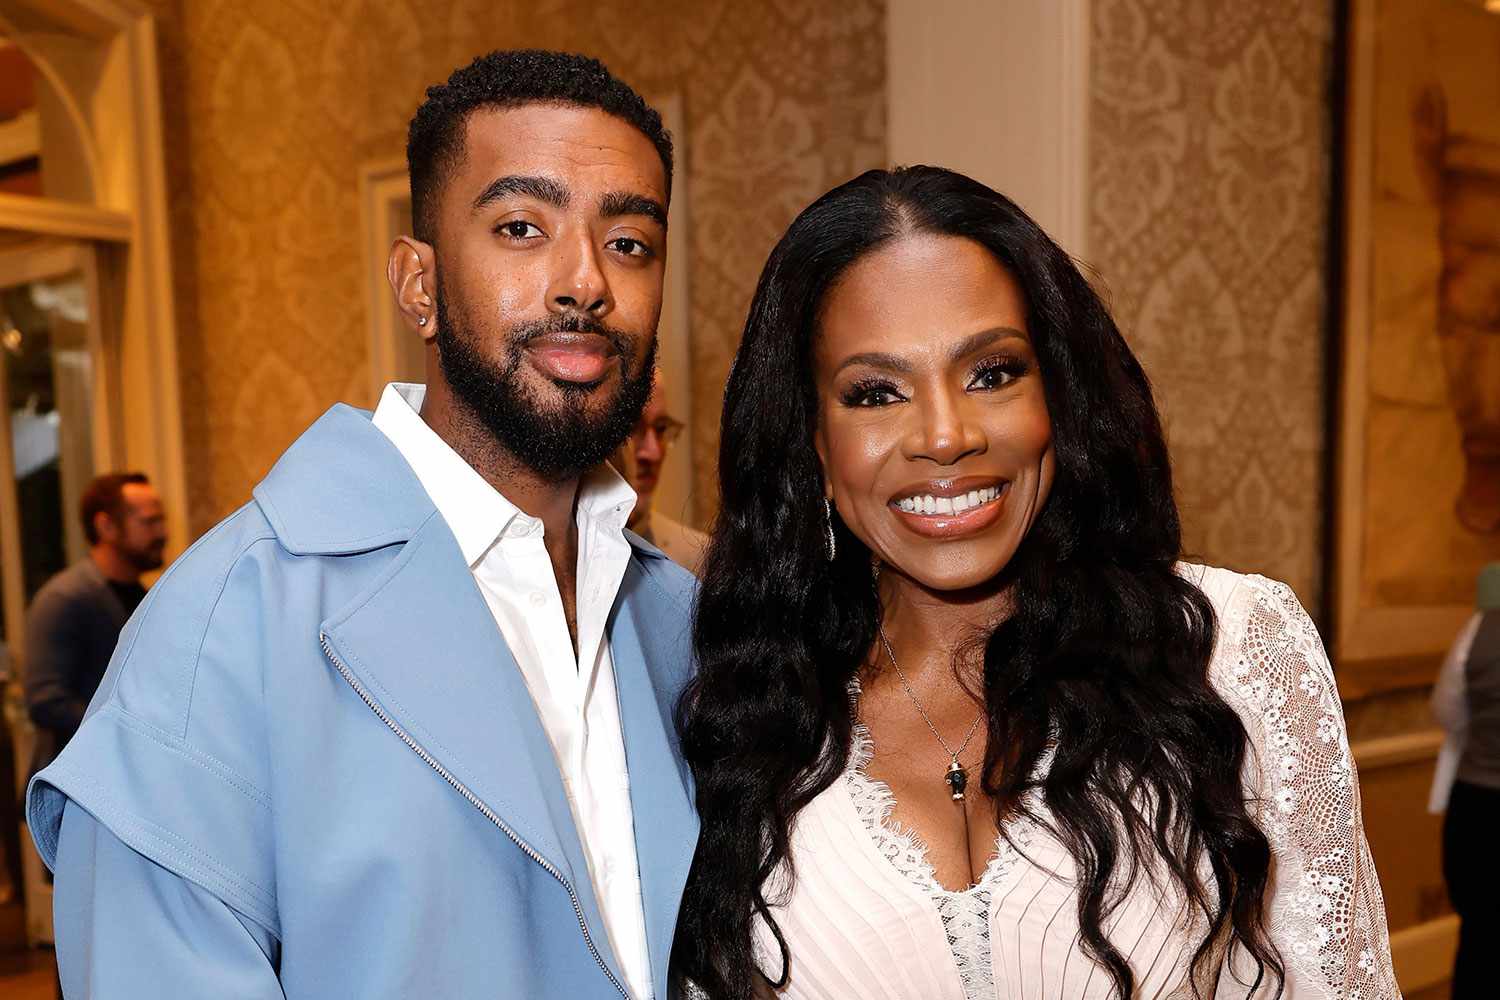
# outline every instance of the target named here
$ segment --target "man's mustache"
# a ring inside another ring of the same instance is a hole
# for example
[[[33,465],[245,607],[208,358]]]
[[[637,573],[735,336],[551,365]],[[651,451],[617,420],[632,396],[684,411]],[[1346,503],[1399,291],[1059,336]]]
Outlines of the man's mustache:
[[[546,319],[521,323],[514,327],[511,340],[512,346],[518,350],[524,348],[530,341],[548,335],[560,333],[583,333],[600,336],[608,341],[627,369],[635,362],[637,352],[632,339],[621,332],[594,318],[575,314],[567,314]]]

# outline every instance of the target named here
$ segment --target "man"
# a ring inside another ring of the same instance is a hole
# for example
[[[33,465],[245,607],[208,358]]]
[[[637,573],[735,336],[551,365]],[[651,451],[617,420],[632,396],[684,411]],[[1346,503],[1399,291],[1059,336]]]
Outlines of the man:
[[[662,286],[672,147],[657,114],[595,60],[546,52],[501,52],[482,57],[427,93],[407,136],[415,234],[395,242],[387,270],[399,310],[427,348],[426,387],[390,386],[373,417],[336,405],[287,451],[242,510],[208,535],[158,583],[150,608],[128,628],[100,699],[65,754],[32,782],[27,813],[43,856],[57,868],[58,955],[68,996],[294,998],[665,997],[673,926],[698,827],[671,726],[672,707],[688,672],[691,577],[623,529],[634,495],[602,461],[625,439],[649,393]]]
[[[1452,1000],[1465,1000],[1494,995],[1494,977],[1487,962],[1488,952],[1500,938],[1500,911],[1495,900],[1500,893],[1500,874],[1491,861],[1489,839],[1500,817],[1500,561],[1482,567],[1476,581],[1475,612],[1460,630],[1440,670],[1431,698],[1432,713],[1447,735],[1438,759],[1428,811],[1445,814],[1442,835],[1443,872],[1451,903],[1460,920],[1451,989]]]
[[[94,478],[80,500],[80,519],[89,550],[84,558],[51,578],[36,594],[27,615],[25,689],[29,715],[37,730],[31,773],[50,763],[74,735],[100,682],[126,622],[147,595],[140,576],[161,566],[167,537],[163,503],[145,475],[140,473],[113,473]]]
[[[666,404],[666,390],[659,374],[653,390],[623,454],[627,477],[639,498],[627,526],[647,541],[659,547],[669,558],[695,573],[699,572],[708,539],[706,535],[663,514],[655,508],[655,491],[670,447],[685,426],[669,414]]]

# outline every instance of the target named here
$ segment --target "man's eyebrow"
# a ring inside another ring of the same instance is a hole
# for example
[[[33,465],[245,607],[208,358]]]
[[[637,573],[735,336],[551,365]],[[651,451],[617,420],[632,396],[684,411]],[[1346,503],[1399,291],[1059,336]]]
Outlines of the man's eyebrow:
[[[606,219],[632,215],[644,216],[658,223],[664,230],[667,226],[667,210],[655,199],[637,193],[625,191],[615,191],[604,194],[600,199],[599,210],[600,216]]]
[[[567,187],[552,179],[539,176],[517,175],[506,175],[493,180],[474,201],[472,208],[477,212],[493,202],[514,195],[528,196],[559,208],[565,208],[572,199]]]

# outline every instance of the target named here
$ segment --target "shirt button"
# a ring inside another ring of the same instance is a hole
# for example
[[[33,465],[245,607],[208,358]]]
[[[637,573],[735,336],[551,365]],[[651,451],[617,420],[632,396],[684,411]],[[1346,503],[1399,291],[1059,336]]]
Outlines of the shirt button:
[[[540,592],[533,592],[529,598],[532,605],[539,608],[543,606],[546,602],[545,596]]]

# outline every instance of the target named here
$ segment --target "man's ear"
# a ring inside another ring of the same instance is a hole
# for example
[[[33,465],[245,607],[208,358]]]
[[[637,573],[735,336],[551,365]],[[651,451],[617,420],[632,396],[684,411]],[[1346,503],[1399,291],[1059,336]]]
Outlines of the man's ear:
[[[96,537],[102,541],[112,543],[118,539],[120,534],[120,527],[109,513],[104,511],[94,513],[93,526]]]
[[[437,333],[437,319],[434,296],[437,280],[435,253],[430,245],[408,236],[400,236],[393,242],[388,261],[387,276],[395,298],[396,304],[409,328],[425,341],[430,341]]]

